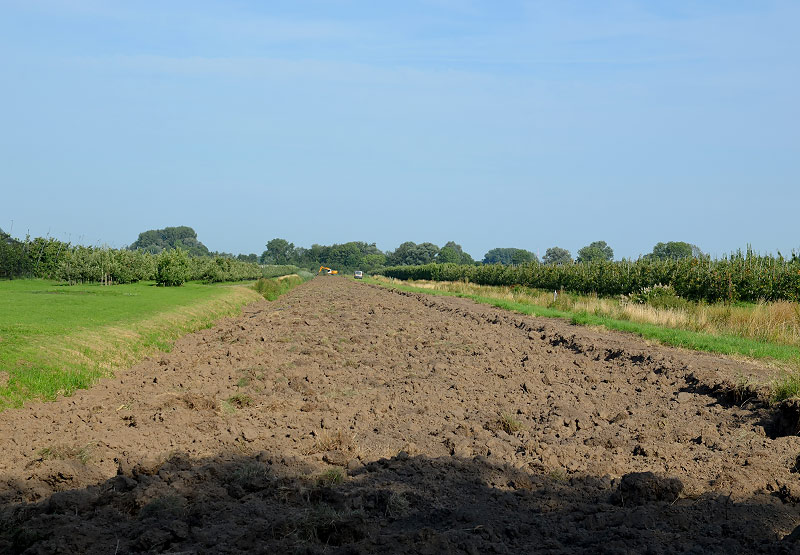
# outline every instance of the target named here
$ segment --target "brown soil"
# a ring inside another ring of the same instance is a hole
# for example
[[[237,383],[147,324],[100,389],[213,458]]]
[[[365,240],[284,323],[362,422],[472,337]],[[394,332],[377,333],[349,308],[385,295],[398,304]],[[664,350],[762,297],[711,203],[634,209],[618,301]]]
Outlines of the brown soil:
[[[556,320],[523,317],[459,299],[398,293],[341,278],[322,276],[275,301],[248,306],[242,316],[180,339],[171,353],[160,355],[74,396],[0,413],[0,552],[51,553],[374,553],[552,553],[800,552],[798,403],[770,406],[757,389],[745,385],[749,376],[763,376],[768,370],[752,364],[657,346],[624,334],[594,331]]]

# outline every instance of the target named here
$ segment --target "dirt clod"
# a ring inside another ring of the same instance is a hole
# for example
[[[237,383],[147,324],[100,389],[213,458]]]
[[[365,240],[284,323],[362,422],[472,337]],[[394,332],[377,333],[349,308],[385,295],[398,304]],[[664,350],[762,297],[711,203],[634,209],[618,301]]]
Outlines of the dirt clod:
[[[612,497],[612,503],[626,505],[641,505],[649,503],[663,501],[671,503],[677,500],[683,488],[681,481],[675,478],[660,477],[650,472],[638,472],[624,475],[621,479],[617,490]]]

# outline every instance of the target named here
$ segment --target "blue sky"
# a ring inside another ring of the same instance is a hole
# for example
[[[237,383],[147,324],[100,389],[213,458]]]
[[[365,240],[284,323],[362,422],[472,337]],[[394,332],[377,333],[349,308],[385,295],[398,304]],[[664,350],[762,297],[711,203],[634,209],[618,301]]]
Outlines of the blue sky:
[[[144,230],[172,225],[191,225],[211,250],[261,253],[267,240],[278,236],[303,246],[363,239],[390,250],[404,241],[458,242],[477,259],[493,247],[518,247],[541,252],[556,244],[573,252],[594,240],[606,240],[620,257],[636,257],[660,241],[686,240],[717,256],[750,244],[759,252],[800,249],[800,107],[800,40],[796,31],[800,1],[507,1],[413,0],[405,2],[345,1],[194,1],[4,0],[0,5],[0,225],[15,234],[50,235],[90,244],[128,245]]]

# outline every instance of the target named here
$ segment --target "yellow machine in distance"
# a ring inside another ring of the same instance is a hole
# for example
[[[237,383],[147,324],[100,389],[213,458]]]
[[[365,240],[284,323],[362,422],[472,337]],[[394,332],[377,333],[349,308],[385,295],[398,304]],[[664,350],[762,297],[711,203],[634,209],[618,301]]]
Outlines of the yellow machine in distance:
[[[318,272],[318,275],[324,271],[322,270],[326,270],[325,274],[328,275],[334,275],[338,274],[338,271],[327,267],[321,266]]]

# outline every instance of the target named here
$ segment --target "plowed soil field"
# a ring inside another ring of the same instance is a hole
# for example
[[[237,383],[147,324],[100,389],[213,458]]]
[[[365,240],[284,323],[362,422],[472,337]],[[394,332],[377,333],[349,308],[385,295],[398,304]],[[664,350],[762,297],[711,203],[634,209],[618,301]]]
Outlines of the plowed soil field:
[[[563,321],[525,317],[459,299],[400,293],[339,277],[319,277],[270,304],[266,301],[246,307],[243,315],[179,340],[171,352],[159,355],[71,397],[0,413],[0,552],[25,553],[684,553],[800,553],[798,403],[770,404],[748,378],[769,376],[770,368],[651,344],[631,336],[577,327]]]

